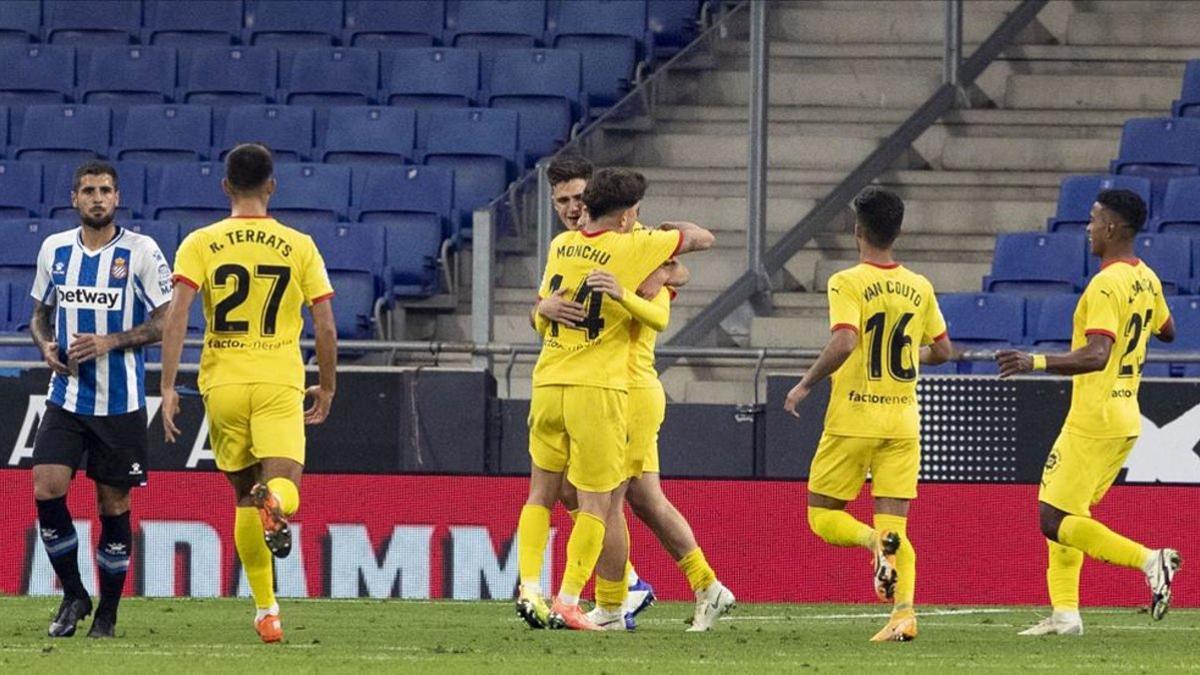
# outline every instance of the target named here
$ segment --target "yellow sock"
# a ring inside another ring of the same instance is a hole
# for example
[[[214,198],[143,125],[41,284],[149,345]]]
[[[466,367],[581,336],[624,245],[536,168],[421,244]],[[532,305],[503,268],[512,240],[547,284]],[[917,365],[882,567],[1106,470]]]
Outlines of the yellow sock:
[[[517,529],[518,549],[518,566],[521,585],[540,585],[540,574],[550,530],[551,514],[549,509],[540,505],[525,504],[521,511]]]
[[[1090,518],[1072,515],[1067,515],[1061,522],[1058,534],[1059,543],[1078,549],[1090,557],[1124,567],[1141,569],[1148,559],[1151,553],[1149,549],[1112,531],[1099,522]]]
[[[839,546],[848,547],[858,546],[870,549],[875,531],[869,526],[859,521],[843,510],[808,507],[808,520],[812,531],[828,543]]]
[[[1084,554],[1077,549],[1048,540],[1049,555],[1046,577],[1052,607],[1055,612],[1077,611],[1079,606],[1079,591],[1080,575],[1084,560]]]
[[[256,507],[238,507],[236,511],[234,537],[237,551],[257,609],[266,609],[272,607],[275,603],[272,555],[266,545],[262,523]]]
[[[676,564],[686,576],[692,591],[699,591],[707,588],[716,581],[716,575],[699,547],[683,556]]]
[[[603,547],[605,524],[603,520],[594,514],[581,511],[578,515],[568,540],[566,554],[567,559],[559,595],[559,599],[568,604],[578,604],[578,599],[583,589],[593,572]]]
[[[298,488],[291,480],[281,477],[277,477],[269,480],[267,484],[268,489],[276,496],[280,503],[280,506],[285,516],[291,516],[298,510],[300,502],[299,497]]]
[[[598,575],[596,576],[595,597],[597,605],[602,609],[609,612],[617,612],[621,610],[628,594],[628,587],[623,580],[608,580]]]
[[[894,612],[912,611],[915,591],[916,554],[906,533],[907,517],[885,514],[876,514],[874,518],[875,527],[877,531],[891,530],[900,535],[901,543],[896,555],[897,581],[894,599]]]

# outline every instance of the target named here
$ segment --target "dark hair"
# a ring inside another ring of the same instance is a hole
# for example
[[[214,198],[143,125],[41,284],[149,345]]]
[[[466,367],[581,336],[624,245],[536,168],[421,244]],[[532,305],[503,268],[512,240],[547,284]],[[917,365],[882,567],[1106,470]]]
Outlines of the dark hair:
[[[72,191],[78,191],[84,176],[94,175],[96,176],[107,175],[111,177],[114,189],[119,190],[118,183],[118,178],[116,170],[112,165],[105,162],[97,161],[88,161],[78,166],[74,173]]]
[[[551,161],[546,172],[548,180],[551,186],[577,179],[590,180],[593,174],[594,167],[590,161],[580,155],[564,155]]]
[[[642,174],[631,170],[606,168],[596,171],[582,195],[582,201],[587,208],[591,219],[596,220],[618,211],[630,208],[642,200],[648,183]]]
[[[1108,210],[1116,214],[1123,224],[1134,232],[1140,231],[1145,223],[1147,212],[1147,208],[1143,199],[1136,193],[1130,190],[1122,189],[1111,189],[1101,191],[1095,200]]]
[[[861,227],[865,237],[872,246],[883,249],[890,247],[900,233],[904,212],[904,202],[893,192],[874,186],[869,186],[861,191],[853,200],[852,207],[855,213],[857,224]]]
[[[248,143],[238,145],[230,151],[225,160],[225,175],[230,187],[234,192],[243,193],[253,192],[260,189],[273,176],[273,162],[271,152],[266,146],[256,143]]]

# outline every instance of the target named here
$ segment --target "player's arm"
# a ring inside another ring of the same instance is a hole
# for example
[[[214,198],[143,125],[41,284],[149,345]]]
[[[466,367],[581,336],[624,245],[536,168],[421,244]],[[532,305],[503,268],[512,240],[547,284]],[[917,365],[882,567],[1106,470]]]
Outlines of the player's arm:
[[[953,347],[947,334],[944,334],[930,344],[921,347],[919,355],[921,365],[940,365],[950,360],[953,356]]]
[[[322,423],[328,416],[336,390],[337,342],[336,326],[330,298],[326,297],[311,306],[319,374],[318,384],[307,389],[307,395],[313,398],[313,404],[305,412],[305,423],[313,425]]]
[[[638,293],[625,290],[613,275],[605,271],[597,269],[590,272],[586,282],[588,286],[595,290],[601,291],[618,302],[632,315],[634,319],[657,332],[662,332],[666,328],[669,321],[669,306],[658,304],[640,297]]]
[[[715,237],[712,232],[693,223],[681,221],[662,222],[659,229],[678,231],[681,235],[675,254],[680,255],[692,252],[706,250],[712,247],[715,242]]]
[[[544,334],[549,322],[556,322],[573,328],[587,317],[583,304],[567,299],[568,289],[560,289],[544,298],[540,299],[531,312],[530,318],[532,327],[540,334]],[[545,326],[539,326],[539,317],[542,321],[547,322]]]
[[[839,369],[854,351],[858,342],[858,334],[855,328],[847,325],[835,329],[832,333],[830,339],[818,358],[805,374],[797,385],[788,393],[784,406],[785,410],[798,418],[797,405],[809,395],[814,387]]]
[[[1067,354],[1059,355],[1046,355],[1032,354],[1015,350],[1000,350],[997,355],[1001,379],[1024,373],[1039,370],[1062,375],[1074,375],[1102,371],[1107,365],[1115,338],[1110,334],[1090,331],[1085,345]]]
[[[134,348],[158,342],[162,339],[164,322],[169,304],[153,309],[147,321],[126,331],[104,335],[75,333],[68,349],[68,357],[81,363],[98,358],[114,350]]]
[[[1176,337],[1176,329],[1173,317],[1168,317],[1167,319],[1158,330],[1155,335],[1159,340],[1165,343],[1170,343],[1174,341]]]
[[[34,343],[40,351],[45,362],[55,373],[62,375],[68,375],[69,371],[67,367],[59,358],[53,323],[51,317],[55,307],[35,300],[33,313],[30,320],[30,332]]]
[[[162,399],[161,412],[164,429],[164,437],[167,442],[174,442],[181,432],[173,421],[179,410],[179,398],[175,388],[177,375],[187,328],[189,312],[198,290],[191,281],[183,277],[177,277],[173,296],[166,308],[166,315],[162,323],[161,336],[162,344],[160,390]]]
[[[690,271],[683,263],[676,259],[672,259],[662,265],[669,273],[665,283],[669,287],[677,289],[686,285],[690,280]]]

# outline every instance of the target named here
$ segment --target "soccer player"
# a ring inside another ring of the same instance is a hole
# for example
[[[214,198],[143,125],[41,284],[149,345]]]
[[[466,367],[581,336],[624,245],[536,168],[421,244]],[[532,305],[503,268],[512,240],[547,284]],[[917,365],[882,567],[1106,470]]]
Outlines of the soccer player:
[[[820,356],[786,397],[785,410],[798,417],[797,406],[819,382],[832,375],[832,388],[821,438],[809,474],[808,520],[812,531],[827,542],[839,546],[865,548],[873,552],[875,590],[881,601],[893,600],[893,611],[887,624],[871,640],[876,641],[908,641],[918,636],[914,601],[916,554],[905,532],[910,501],[916,497],[920,462],[919,415],[916,388],[919,364],[937,365],[950,359],[952,349],[932,285],[926,278],[894,262],[893,245],[900,232],[905,207],[897,194],[870,186],[854,198],[855,232],[861,263],[834,275],[828,282],[831,336]],[[846,504],[857,497],[869,471],[874,499],[874,528],[856,519],[845,511]]]
[[[1092,205],[1087,229],[1092,253],[1102,259],[1101,269],[1088,284],[1074,314],[1071,352],[1060,355],[1031,354],[1006,349],[997,353],[1001,378],[1037,370],[1073,376],[1071,405],[1065,423],[1045,462],[1038,498],[1041,531],[1048,541],[1049,559],[1046,577],[1054,613],[1020,635],[1082,635],[1083,625],[1079,610],[1079,579],[1085,556],[1144,572],[1151,594],[1151,616],[1160,621],[1168,610],[1173,579],[1182,562],[1178,551],[1168,548],[1153,550],[1113,532],[1091,517],[1090,507],[1100,501],[1116,478],[1142,429],[1137,396],[1150,333],[1169,343],[1176,335],[1158,276],[1134,255],[1134,240],[1146,218],[1146,205],[1136,193],[1126,190],[1104,190]]]
[[[659,230],[629,232],[646,187],[644,176],[631,171],[604,169],[595,174],[581,197],[588,210],[588,221],[580,230],[561,233],[553,240],[539,295],[543,298],[565,287],[585,309],[585,316],[572,327],[551,325],[534,371],[530,418],[530,451],[532,459],[530,493],[518,522],[519,565],[522,582],[517,606],[519,614],[535,627],[561,624],[573,629],[600,630],[578,607],[579,594],[594,570],[597,574],[597,595],[624,599],[627,589],[623,567],[628,555],[623,535],[615,548],[619,551],[620,565],[595,567],[605,541],[606,527],[623,528],[620,512],[627,470],[625,466],[630,314],[617,303],[605,301],[606,295],[587,286],[586,276],[595,268],[610,271],[623,286],[636,286],[671,257],[712,246],[712,233],[691,224],[671,224]],[[542,598],[539,575],[549,531],[550,509],[559,498],[563,474],[578,489],[579,511],[567,545],[567,560],[561,588],[551,610]]]
[[[292,543],[287,519],[299,509],[299,486],[305,457],[305,424],[322,424],[329,412],[336,389],[336,332],[330,299],[334,296],[321,255],[310,237],[270,218],[266,209],[276,186],[270,150],[258,143],[235,146],[227,157],[222,187],[231,200],[231,217],[193,232],[179,246],[175,270],[175,295],[163,331],[162,412],[166,440],[173,442],[179,433],[174,421],[179,405],[175,382],[190,305],[199,291],[203,296],[206,330],[198,381],[210,425],[210,439],[217,467],[226,474],[236,493],[235,544],[257,608],[254,626],[263,642],[279,642],[284,637],[273,586],[272,555],[282,558],[290,553]],[[301,305],[309,305],[315,333],[320,383],[307,389],[299,342],[302,329]],[[305,395],[313,399],[311,407],[304,410]]]
[[[113,221],[120,199],[117,173],[111,165],[90,161],[75,169],[71,204],[79,211],[81,227],[47,237],[39,252],[32,296],[36,303],[30,326],[32,336],[52,374],[46,408],[35,437],[33,479],[41,539],[65,594],[48,632],[51,637],[73,637],[78,623],[92,612],[93,603],[81,580],[77,553],[79,542],[66,501],[69,483],[86,456],[87,475],[95,482],[101,531],[96,553],[101,597],[88,637],[113,638],[131,551],[130,488],[147,484],[148,468],[143,346],[159,341],[166,309],[172,295],[169,267],[153,239],[121,228]]]

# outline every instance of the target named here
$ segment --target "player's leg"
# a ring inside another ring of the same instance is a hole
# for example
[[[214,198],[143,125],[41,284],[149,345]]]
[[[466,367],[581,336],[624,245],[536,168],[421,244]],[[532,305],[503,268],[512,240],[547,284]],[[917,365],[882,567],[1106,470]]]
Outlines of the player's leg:
[[[872,551],[874,555],[876,589],[883,599],[887,598],[886,586],[881,588],[878,582],[883,580],[893,584],[894,556],[900,542],[891,537],[881,537],[874,528],[860,521],[845,511],[846,505],[857,496],[864,483],[877,440],[835,436],[823,433],[810,469],[807,517],[811,531],[828,543],[843,547],[861,547]]]
[[[563,387],[559,386],[534,387],[528,423],[531,466],[529,493],[520,513],[517,530],[518,564],[520,583],[516,607],[517,613],[533,628],[545,628],[549,626],[550,608],[544,597],[541,576],[550,531],[552,507],[566,486],[562,475],[566,468],[569,443],[562,417]]]
[[[896,541],[894,564],[895,574],[890,596],[893,601],[893,611],[888,623],[873,639],[879,641],[907,641],[916,638],[917,630],[914,602],[916,574],[916,553],[907,534],[907,523],[910,501],[916,498],[920,464],[920,446],[918,438],[881,441],[871,458],[872,492],[875,499],[875,530],[890,549],[890,541]],[[877,577],[877,590],[888,596],[889,581]],[[886,566],[877,562],[877,570]]]
[[[626,497],[626,502],[637,481],[648,471],[658,472],[658,434],[665,417],[666,402],[665,393],[660,385],[656,387],[639,387],[631,389],[629,394],[627,464],[630,482]],[[640,578],[631,560],[627,562],[625,573],[627,587],[626,610],[630,616],[631,626],[636,616],[654,604],[656,599],[652,585],[647,581]]]
[[[628,483],[626,482],[617,488],[612,495],[606,520],[603,547],[596,565],[595,609],[587,615],[596,624],[607,630],[625,630],[634,627],[627,623],[624,608],[628,590],[626,579],[629,537],[624,514],[624,498]]]
[[[272,554],[282,558],[290,554],[292,543],[288,520],[300,507],[299,486],[305,460],[304,393],[296,388],[271,384],[256,384],[249,387],[249,424],[251,452],[261,467],[259,483],[252,487],[252,495],[262,523],[265,541]]]

